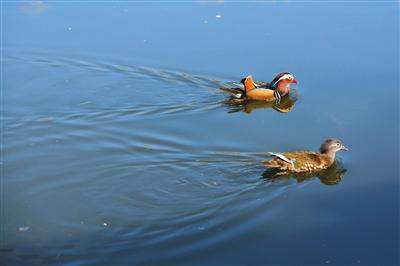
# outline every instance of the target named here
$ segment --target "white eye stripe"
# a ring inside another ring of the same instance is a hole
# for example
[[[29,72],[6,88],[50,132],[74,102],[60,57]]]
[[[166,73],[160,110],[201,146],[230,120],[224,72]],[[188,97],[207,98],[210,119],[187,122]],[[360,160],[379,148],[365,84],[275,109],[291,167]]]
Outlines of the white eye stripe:
[[[293,76],[290,74],[286,74],[284,75],[277,80],[273,85],[274,86],[282,80],[285,79],[289,79],[289,78],[293,79]]]

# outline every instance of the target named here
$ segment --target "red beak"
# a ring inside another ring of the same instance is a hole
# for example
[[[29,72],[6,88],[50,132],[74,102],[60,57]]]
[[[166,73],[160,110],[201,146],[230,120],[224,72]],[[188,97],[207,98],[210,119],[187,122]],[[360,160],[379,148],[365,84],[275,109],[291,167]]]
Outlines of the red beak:
[[[297,84],[298,83],[296,79],[293,79],[292,83]]]

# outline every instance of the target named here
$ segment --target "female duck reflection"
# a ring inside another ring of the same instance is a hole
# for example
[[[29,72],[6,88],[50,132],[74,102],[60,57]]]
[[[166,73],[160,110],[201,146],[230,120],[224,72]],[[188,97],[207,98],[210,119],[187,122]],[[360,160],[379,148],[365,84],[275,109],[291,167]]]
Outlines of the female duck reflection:
[[[293,173],[295,172],[281,172],[274,170],[268,169],[261,175],[265,180],[274,182],[281,181],[286,181],[292,178],[296,179],[297,182],[300,183],[311,180],[315,177],[319,179],[322,184],[327,185],[335,185],[341,182],[342,178],[343,178],[347,171],[344,166],[339,163],[335,163],[327,169],[321,171],[315,172]]]
[[[231,98],[223,102],[223,104],[228,106],[230,113],[235,112],[242,111],[246,113],[250,113],[256,109],[272,108],[279,112],[286,113],[290,112],[293,108],[297,99],[296,95],[290,88],[290,84],[297,83],[297,82],[293,75],[288,72],[284,72],[277,75],[270,83],[264,82],[255,82],[251,75],[244,78],[241,81],[243,88],[239,87],[230,88],[226,87],[220,89],[231,94]]]

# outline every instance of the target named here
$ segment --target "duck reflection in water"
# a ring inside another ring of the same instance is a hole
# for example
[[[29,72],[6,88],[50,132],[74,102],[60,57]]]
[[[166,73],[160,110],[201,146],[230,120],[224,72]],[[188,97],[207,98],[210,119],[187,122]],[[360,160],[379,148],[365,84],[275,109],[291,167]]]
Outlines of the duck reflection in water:
[[[339,183],[345,175],[347,171],[341,163],[336,162],[328,168],[326,169],[315,172],[309,172],[299,173],[269,169],[266,170],[261,176],[267,181],[275,182],[280,181],[287,181],[293,178],[297,180],[298,183],[300,183],[311,180],[316,176],[320,181],[320,182],[326,185],[335,185]]]
[[[238,99],[234,97],[231,97],[227,100],[223,101],[223,105],[227,106],[228,110],[228,113],[243,112],[249,114],[255,110],[260,109],[264,109],[271,108],[281,113],[288,113],[292,111],[294,107],[297,100],[297,95],[293,89],[292,93],[281,98],[280,101],[273,101],[271,102],[247,99]]]

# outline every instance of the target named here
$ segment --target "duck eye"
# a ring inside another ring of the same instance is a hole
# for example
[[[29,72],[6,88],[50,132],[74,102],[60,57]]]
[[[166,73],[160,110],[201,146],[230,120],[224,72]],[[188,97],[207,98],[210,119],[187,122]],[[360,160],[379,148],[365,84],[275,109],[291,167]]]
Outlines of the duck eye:
[[[340,143],[337,143],[336,146],[340,146]]]

